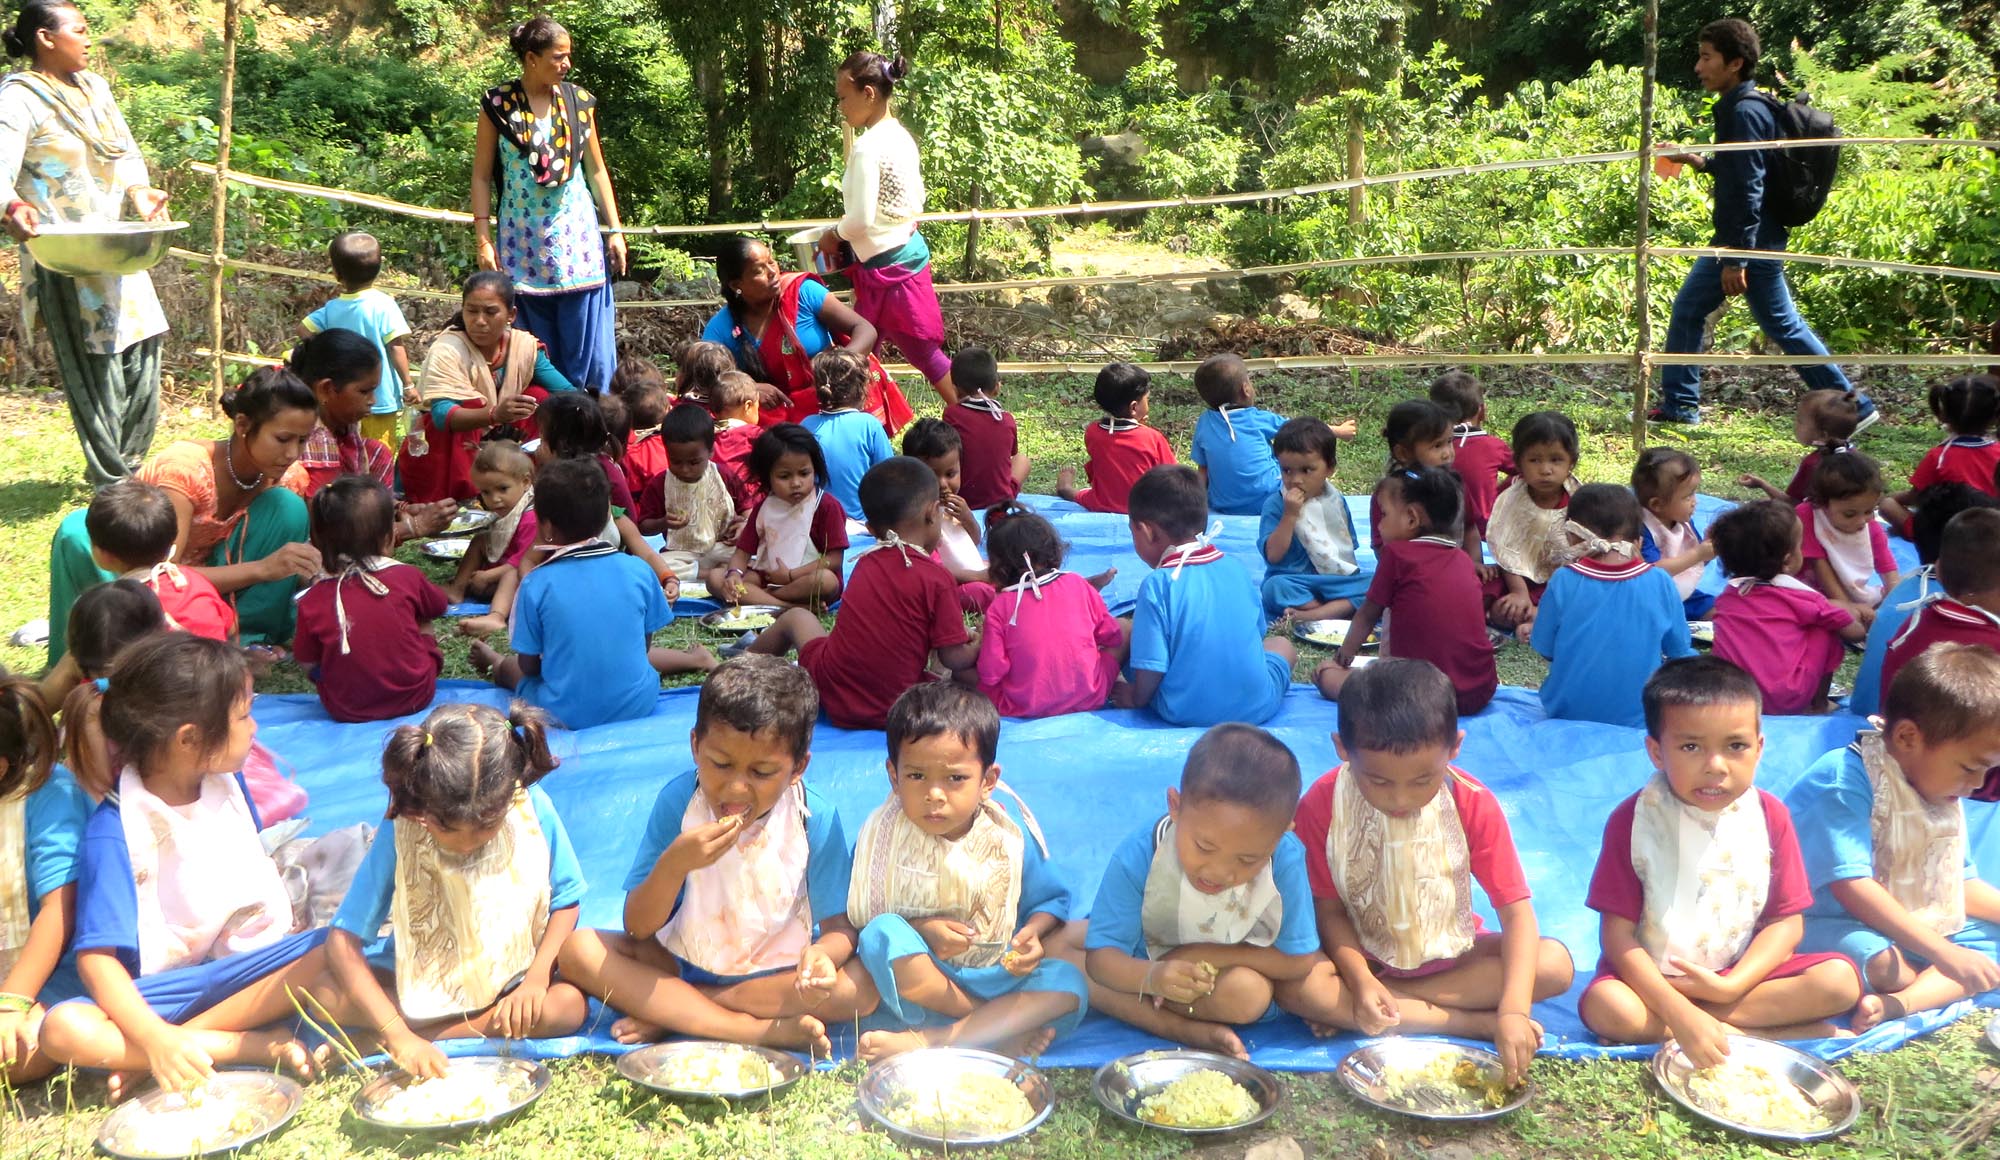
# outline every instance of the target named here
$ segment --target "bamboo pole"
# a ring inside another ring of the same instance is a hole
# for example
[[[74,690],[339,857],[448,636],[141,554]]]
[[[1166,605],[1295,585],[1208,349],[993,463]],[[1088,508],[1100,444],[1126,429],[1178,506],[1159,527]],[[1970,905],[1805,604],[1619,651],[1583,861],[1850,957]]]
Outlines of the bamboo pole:
[[[233,91],[236,67],[236,51],[240,20],[239,0],[226,0],[223,31],[224,58],[219,101],[219,140],[212,190],[213,214],[209,306],[211,348],[217,352],[211,362],[211,385],[214,396],[219,400],[226,386],[225,361],[220,353],[225,345],[223,303],[223,290],[227,269],[225,262],[226,213],[233,120]]]
[[[1650,202],[1652,190],[1652,162],[1658,55],[1658,0],[1647,0],[1643,20],[1644,52],[1640,112],[1634,285],[1635,289],[1635,364],[1636,378],[1631,419],[1634,447],[1644,447],[1645,441],[1652,361],[1649,356],[1652,346],[1649,291]]]

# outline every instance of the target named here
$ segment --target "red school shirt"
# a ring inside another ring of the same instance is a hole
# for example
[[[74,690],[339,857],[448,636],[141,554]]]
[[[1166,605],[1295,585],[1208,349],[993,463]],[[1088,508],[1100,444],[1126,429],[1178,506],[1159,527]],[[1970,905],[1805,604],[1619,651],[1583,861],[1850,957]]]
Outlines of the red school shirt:
[[[1490,790],[1453,765],[1448,784],[1468,846],[1471,874],[1496,909],[1531,897],[1504,813]],[[1327,836],[1333,820],[1333,795],[1343,765],[1327,772],[1306,791],[1295,813],[1294,831],[1305,847],[1308,876],[1315,898],[1339,899],[1339,895],[1327,857]],[[1474,913],[1475,929],[1484,929],[1482,920]]]
[[[444,593],[413,565],[392,564],[372,573],[389,591],[378,595],[356,577],[321,579],[299,599],[294,655],[301,668],[318,669],[315,679],[322,702],[330,717],[343,722],[376,721],[413,713],[431,703],[442,664],[441,651],[428,623],[445,613],[448,602]],[[349,651],[343,653],[336,595],[346,613]]]
[[[198,572],[169,564],[165,564],[136,575],[158,598],[168,622],[173,627],[199,637],[225,641],[234,640],[237,629],[237,618],[233,607],[206,577]]]
[[[1501,477],[1512,477],[1517,472],[1512,449],[1507,442],[1480,429],[1461,425],[1453,431],[1454,457],[1452,468],[1463,484],[1466,516],[1483,534],[1499,491]]]
[[[1962,482],[1988,495],[1998,495],[1995,473],[2000,467],[2000,440],[1985,436],[1975,437],[1959,436],[1934,447],[1922,458],[1910,477],[1910,488],[1919,491],[1941,482]]]
[[[1413,540],[1385,542],[1377,553],[1377,567],[1365,598],[1391,612],[1389,649],[1394,656],[1430,661],[1452,679],[1460,715],[1476,713],[1488,705],[1498,686],[1494,649],[1487,632],[1481,584],[1471,559],[1460,545],[1443,537],[1425,537]]]
[[[747,462],[751,448],[763,432],[763,428],[754,424],[739,423],[718,428],[712,458],[730,491],[739,512],[752,510],[765,494],[762,481],[749,471]]]
[[[1585,905],[1601,914],[1623,918],[1636,924],[1641,921],[1645,890],[1632,861],[1631,841],[1638,796],[1637,792],[1616,805],[1607,821]],[[1806,911],[1812,905],[1812,893],[1790,814],[1782,800],[1761,789],[1754,789],[1763,807],[1770,848],[1770,876],[1765,905],[1758,920],[1759,929],[1781,919]]]
[[[1076,502],[1092,511],[1125,514],[1129,507],[1129,493],[1134,483],[1151,467],[1176,464],[1174,452],[1164,436],[1156,429],[1127,420],[1107,419],[1089,424],[1085,429],[1086,473],[1091,486],[1078,494]]]
[[[800,648],[799,663],[813,679],[829,721],[838,728],[883,729],[889,709],[903,692],[927,680],[926,667],[932,651],[969,642],[954,580],[943,566],[916,551],[878,547],[861,556],[851,574],[832,633]]]
[[[944,409],[943,420],[960,433],[962,444],[959,493],[976,511],[1016,498],[1021,488],[1012,475],[1012,459],[1018,452],[1018,429],[1015,417],[986,396],[970,396],[965,400]]]
[[[1885,653],[1881,673],[1881,688],[1886,692],[1899,669],[1935,644],[1944,643],[1981,644],[2000,651],[2000,618],[1985,610],[1946,598],[1919,608],[1891,641]]]
[[[635,497],[643,496],[651,482],[668,470],[667,450],[657,428],[642,437],[636,432],[628,438],[626,453],[621,465],[630,494]]]

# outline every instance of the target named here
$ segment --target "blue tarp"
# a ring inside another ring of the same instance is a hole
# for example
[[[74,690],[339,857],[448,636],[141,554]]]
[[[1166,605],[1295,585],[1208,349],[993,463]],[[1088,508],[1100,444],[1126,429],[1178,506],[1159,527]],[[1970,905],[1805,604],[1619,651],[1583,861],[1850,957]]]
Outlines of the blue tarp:
[[[1651,774],[1640,730],[1543,718],[1536,692],[1504,687],[1487,710],[1464,721],[1467,736],[1459,764],[1492,788],[1510,820],[1543,932],[1566,943],[1577,963],[1577,982],[1568,995],[1536,1007],[1552,1054],[1571,1057],[1645,1054],[1639,1049],[1601,1049],[1578,1020],[1575,1003],[1597,959],[1597,917],[1582,905],[1607,814]],[[1056,859],[1086,909],[1109,852],[1133,828],[1160,814],[1198,731],[1168,727],[1146,713],[1108,710],[1053,719],[1007,722],[999,750],[1005,778],[1037,813]],[[621,928],[622,882],[658,788],[691,765],[688,744],[698,689],[664,691],[652,718],[557,735],[554,746],[564,765],[543,783],[563,815],[591,886],[582,909],[585,925]],[[310,696],[263,696],[255,704],[261,740],[293,765],[311,797],[309,834],[379,817],[385,800],[377,762],[382,740],[394,723],[338,724]],[[886,798],[884,735],[819,727],[808,776],[854,823]],[[1758,784],[1780,795],[1817,756],[1848,743],[1862,723],[1853,717],[1767,717],[1767,746]],[[1121,573],[1108,595],[1129,602],[1145,569],[1131,552],[1125,521],[1049,500],[1045,505],[1073,546],[1070,567],[1085,572],[1116,564]],[[1309,781],[1336,763],[1331,741],[1338,710],[1307,686],[1295,686],[1269,727],[1297,753]],[[1260,1064],[1290,1070],[1330,1070],[1354,1046],[1353,1036],[1318,1041],[1291,1018],[1247,1029],[1243,1036]],[[1051,1066],[1093,1066],[1158,1043],[1147,1035],[1094,1015],[1042,1057]],[[1896,1046],[1962,1014],[1956,1007],[1884,1025],[1857,1039],[1817,1041],[1806,1046],[1826,1058]],[[591,1035],[528,1045],[545,1055],[623,1051],[608,1035],[609,1019],[594,1011]],[[2000,867],[2000,825],[1991,806],[1967,803],[1980,863]],[[437,702],[472,701],[503,707],[504,693],[479,682],[444,682]],[[1255,520],[1225,520],[1224,547],[1248,558]],[[1724,504],[1703,498],[1703,522]],[[845,1032],[836,1035],[837,1050],[853,1041]]]

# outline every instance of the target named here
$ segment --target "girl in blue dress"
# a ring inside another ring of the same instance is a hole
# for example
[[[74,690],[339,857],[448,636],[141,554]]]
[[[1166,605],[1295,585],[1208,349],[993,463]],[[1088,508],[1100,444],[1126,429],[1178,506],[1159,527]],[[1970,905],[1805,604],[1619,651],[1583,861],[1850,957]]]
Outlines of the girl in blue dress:
[[[56,730],[33,683],[21,678],[0,677],[0,1081],[13,1086],[40,1078],[55,1069],[55,1062],[37,1048],[38,1035],[48,1005],[79,992],[75,972],[59,965],[74,922],[78,852],[90,803],[65,769],[55,765]]]

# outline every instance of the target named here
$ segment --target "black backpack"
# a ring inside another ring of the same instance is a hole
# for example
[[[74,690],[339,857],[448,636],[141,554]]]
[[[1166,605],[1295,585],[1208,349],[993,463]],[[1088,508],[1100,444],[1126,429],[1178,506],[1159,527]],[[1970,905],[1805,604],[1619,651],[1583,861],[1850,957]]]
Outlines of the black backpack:
[[[1839,144],[1771,150],[1765,185],[1764,213],[1788,229],[1802,226],[1813,220],[1824,207],[1837,171],[1841,153]],[[1813,140],[1842,136],[1831,115],[1812,106],[1804,93],[1788,103],[1758,89],[1752,92],[1772,109],[1780,140]]]

